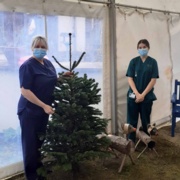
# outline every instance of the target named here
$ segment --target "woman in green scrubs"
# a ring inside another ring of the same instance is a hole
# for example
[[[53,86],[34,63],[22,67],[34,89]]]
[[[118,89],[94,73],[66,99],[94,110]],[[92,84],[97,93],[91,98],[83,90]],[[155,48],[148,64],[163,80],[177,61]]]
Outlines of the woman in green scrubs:
[[[140,56],[134,58],[130,61],[126,75],[128,77],[129,89],[127,95],[127,122],[136,128],[137,128],[137,126],[139,115],[142,123],[143,130],[147,133],[147,125],[150,124],[150,118],[153,101],[156,100],[156,97],[153,91],[154,91],[154,86],[156,82],[156,79],[159,78],[158,68],[157,61],[148,55],[148,54],[150,47],[149,42],[145,39],[143,39],[138,42],[137,47],[138,52]],[[135,132],[129,135],[129,139],[133,140],[135,143],[136,137],[136,136]]]

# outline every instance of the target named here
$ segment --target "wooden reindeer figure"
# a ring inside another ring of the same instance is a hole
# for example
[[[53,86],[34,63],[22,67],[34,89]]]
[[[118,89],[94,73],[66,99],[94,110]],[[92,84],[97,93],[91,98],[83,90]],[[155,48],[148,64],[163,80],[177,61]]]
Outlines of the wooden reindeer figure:
[[[135,163],[132,158],[131,154],[134,152],[135,148],[134,142],[126,138],[119,136],[108,134],[110,135],[103,135],[101,136],[106,136],[111,142],[110,146],[111,150],[115,153],[116,157],[118,157],[119,159],[119,157],[116,152],[117,151],[123,154],[123,158],[120,166],[118,171],[119,173],[121,172],[124,165],[125,160],[128,155],[131,160],[132,164],[136,164]],[[132,132],[136,131],[136,128],[133,127],[129,124],[123,124],[121,125],[123,132],[123,134],[127,134],[126,135]]]
[[[135,146],[135,150],[140,142],[141,141],[146,145],[144,149],[142,151],[138,156],[137,158],[139,158],[147,148],[151,149],[152,150],[158,155],[158,154],[155,149],[156,142],[155,144],[155,142],[152,138],[153,135],[158,135],[158,131],[154,123],[153,125],[148,124],[147,126],[147,130],[149,134],[148,136],[148,134],[144,132],[142,127],[141,126],[137,132],[136,130],[136,134],[139,139]]]

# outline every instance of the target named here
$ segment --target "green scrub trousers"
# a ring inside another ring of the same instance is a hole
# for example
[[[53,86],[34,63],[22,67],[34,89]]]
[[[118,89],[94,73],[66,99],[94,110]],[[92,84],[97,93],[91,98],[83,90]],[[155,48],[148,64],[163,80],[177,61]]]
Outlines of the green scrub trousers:
[[[138,120],[140,114],[140,117],[142,125],[144,132],[148,133],[147,132],[147,125],[150,124],[150,118],[152,107],[153,102],[151,101],[149,102],[137,103],[133,100],[129,100],[128,98],[127,109],[128,109],[127,116],[127,122],[133,126],[133,127],[137,127]],[[134,143],[136,139],[136,133],[134,132],[129,134],[129,139],[131,139]]]

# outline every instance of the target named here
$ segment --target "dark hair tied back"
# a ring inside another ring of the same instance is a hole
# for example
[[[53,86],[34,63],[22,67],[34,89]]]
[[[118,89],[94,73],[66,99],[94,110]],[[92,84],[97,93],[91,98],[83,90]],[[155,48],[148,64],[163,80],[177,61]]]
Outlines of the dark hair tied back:
[[[144,39],[142,39],[138,42],[137,46],[137,50],[139,45],[139,44],[143,43],[144,44],[150,49],[150,45],[148,41],[149,40]]]

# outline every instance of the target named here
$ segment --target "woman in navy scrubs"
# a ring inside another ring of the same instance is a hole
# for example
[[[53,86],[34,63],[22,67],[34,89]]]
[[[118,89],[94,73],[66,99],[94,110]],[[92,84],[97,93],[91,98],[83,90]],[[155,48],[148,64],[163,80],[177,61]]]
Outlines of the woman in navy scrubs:
[[[147,134],[147,126],[150,122],[151,108],[152,110],[153,101],[156,100],[156,97],[153,91],[154,91],[154,86],[156,82],[156,79],[159,78],[158,68],[157,61],[148,55],[148,54],[150,47],[149,42],[145,39],[143,39],[138,42],[137,46],[138,52],[140,56],[134,58],[130,61],[128,69],[126,75],[128,78],[129,88],[127,96],[127,122],[136,128],[137,128],[139,114],[141,119],[143,129]],[[129,138],[135,142],[136,138],[136,136],[135,132],[129,135]]]
[[[40,159],[40,153],[39,149],[43,142],[39,135],[45,132],[48,121],[49,115],[54,113],[53,109],[52,109],[51,105],[53,101],[53,96],[52,96],[55,85],[57,81],[57,76],[56,71],[54,67],[50,61],[44,58],[48,49],[48,45],[46,39],[40,36],[34,38],[31,46],[33,54],[34,55],[22,64],[19,70],[19,76],[21,92],[21,96],[19,100],[18,107],[18,113],[22,134],[21,133],[22,139],[23,158],[25,173],[27,180],[33,180],[38,179],[37,169],[42,166]]]

